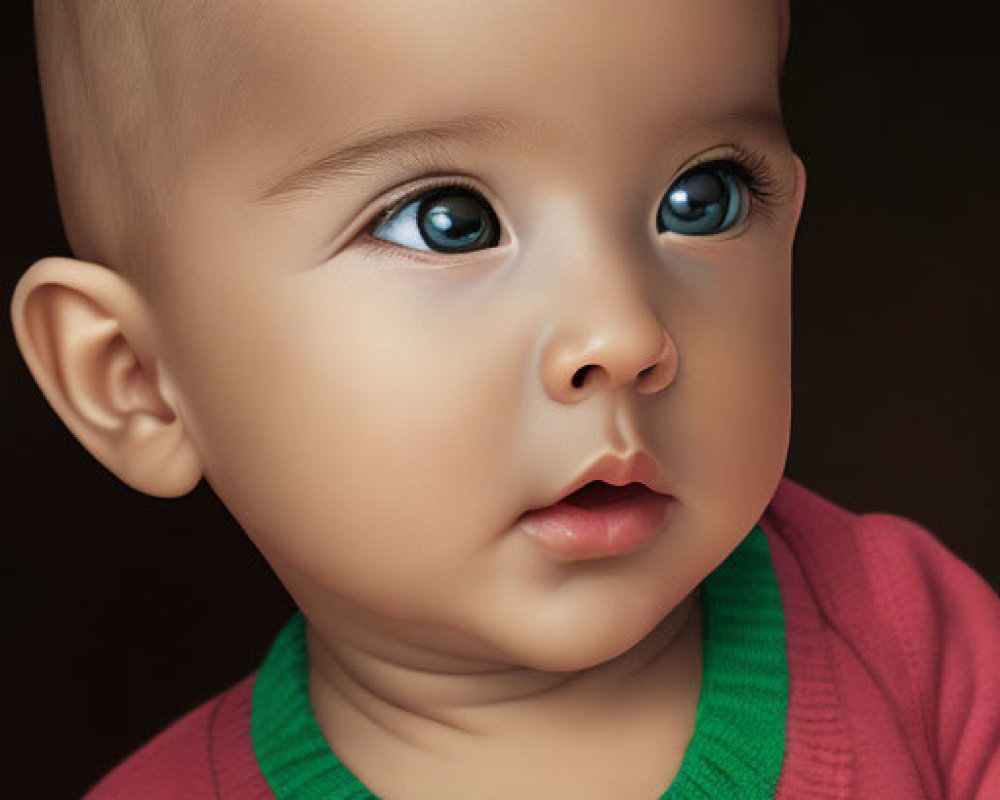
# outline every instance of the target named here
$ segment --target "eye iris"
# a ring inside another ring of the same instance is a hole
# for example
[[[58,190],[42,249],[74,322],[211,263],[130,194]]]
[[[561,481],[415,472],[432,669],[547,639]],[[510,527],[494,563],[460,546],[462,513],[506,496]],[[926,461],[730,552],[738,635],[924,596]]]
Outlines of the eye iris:
[[[719,165],[697,168],[680,177],[670,188],[660,207],[657,222],[658,230],[693,235],[718,233],[732,226],[741,216],[744,196],[735,176]]]
[[[460,187],[446,187],[428,194],[420,203],[416,215],[417,225],[423,238],[431,248],[440,252],[464,252],[481,247],[495,246],[499,238],[499,223],[491,208],[479,195]]]

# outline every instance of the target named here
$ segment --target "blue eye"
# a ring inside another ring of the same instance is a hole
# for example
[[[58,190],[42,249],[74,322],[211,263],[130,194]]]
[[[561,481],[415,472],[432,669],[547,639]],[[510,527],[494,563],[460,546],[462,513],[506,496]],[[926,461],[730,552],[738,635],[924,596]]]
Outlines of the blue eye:
[[[749,192],[739,164],[728,161],[714,161],[696,166],[678,178],[671,186],[661,202],[657,215],[657,230],[661,232],[670,231],[685,235],[709,235],[726,231],[744,219],[749,206]]]
[[[447,254],[462,253],[497,246],[500,238],[500,225],[495,213],[487,201],[479,194],[463,186],[451,185],[430,190],[383,219],[371,233],[372,236],[404,247]]]

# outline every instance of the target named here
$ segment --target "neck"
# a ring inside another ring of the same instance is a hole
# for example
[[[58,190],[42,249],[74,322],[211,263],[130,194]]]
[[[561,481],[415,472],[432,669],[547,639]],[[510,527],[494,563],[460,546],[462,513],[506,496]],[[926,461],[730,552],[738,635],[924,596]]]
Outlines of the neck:
[[[431,651],[407,650],[405,657],[389,656],[384,648],[356,646],[308,625],[306,633],[310,667],[309,693],[316,718],[328,742],[336,742],[335,749],[386,752],[387,747],[402,745],[431,754],[452,753],[466,741],[482,747],[484,739],[499,742],[523,736],[525,731],[538,731],[547,721],[567,719],[590,724],[617,719],[630,708],[649,709],[651,697],[670,699],[690,673],[692,647],[701,640],[697,590],[691,594],[638,643],[614,659],[583,670],[564,672],[543,671],[515,665],[459,659]]]

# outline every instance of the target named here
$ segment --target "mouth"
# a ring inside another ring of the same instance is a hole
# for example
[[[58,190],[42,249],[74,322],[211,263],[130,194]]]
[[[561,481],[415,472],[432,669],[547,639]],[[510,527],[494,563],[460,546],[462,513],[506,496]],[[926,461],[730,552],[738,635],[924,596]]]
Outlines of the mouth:
[[[639,482],[632,482],[622,486],[616,486],[600,480],[593,480],[566,496],[562,501],[577,508],[586,509],[598,508],[638,497],[653,491]]]
[[[622,489],[633,484],[658,494],[667,494],[666,486],[662,483],[659,465],[653,457],[644,451],[639,450],[633,452],[629,457],[624,459],[611,452],[607,452],[592,463],[575,479],[561,488],[558,494],[547,499],[547,504],[554,505],[586,489],[588,493],[598,496],[614,497],[610,494],[599,495],[606,490],[591,485],[599,484],[608,487]],[[588,494],[583,494],[584,502]]]
[[[673,497],[653,490],[638,481],[621,486],[613,485],[600,480],[592,480],[551,505],[530,511],[521,518],[523,531],[555,560],[568,561],[603,558],[631,553],[648,546],[658,538],[664,527],[666,514],[672,503]]]

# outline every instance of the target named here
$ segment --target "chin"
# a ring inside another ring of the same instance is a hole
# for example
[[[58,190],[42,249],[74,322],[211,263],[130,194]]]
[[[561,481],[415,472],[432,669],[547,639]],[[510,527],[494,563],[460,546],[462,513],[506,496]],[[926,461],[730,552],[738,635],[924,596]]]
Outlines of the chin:
[[[604,614],[602,619],[593,617],[574,625],[566,622],[553,626],[540,626],[533,631],[534,636],[526,642],[522,637],[512,655],[517,664],[534,669],[553,672],[579,671],[589,669],[617,658],[641,641],[656,627],[662,616],[648,621],[624,620],[619,616]]]

